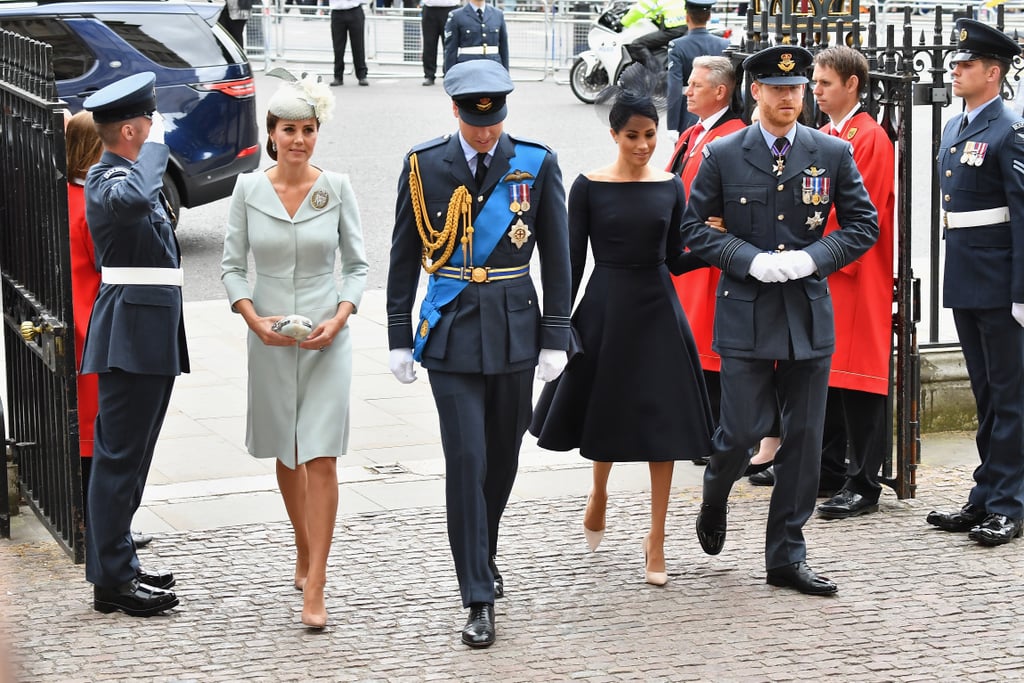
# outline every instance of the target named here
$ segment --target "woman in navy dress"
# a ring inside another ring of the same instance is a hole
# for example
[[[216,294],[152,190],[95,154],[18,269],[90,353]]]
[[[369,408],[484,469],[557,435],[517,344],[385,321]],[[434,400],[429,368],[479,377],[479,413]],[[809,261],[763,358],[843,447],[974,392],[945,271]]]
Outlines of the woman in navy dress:
[[[686,200],[680,178],[649,165],[656,145],[658,114],[652,100],[647,72],[639,65],[630,68],[606,96],[615,98],[609,114],[611,134],[619,149],[614,163],[576,178],[569,196],[569,221],[574,301],[582,281],[589,242],[596,265],[572,319],[582,345],[582,353],[574,357],[561,377],[546,386],[537,405],[531,429],[541,447],[562,451],[579,448],[582,456],[594,461],[593,483],[584,520],[584,531],[592,551],[603,537],[608,478],[613,462],[648,462],[651,476],[651,527],[644,541],[646,582],[661,586],[667,582],[664,551],[665,524],[674,462],[710,454],[713,423],[697,350],[670,277],[702,264],[684,251],[679,227]]]

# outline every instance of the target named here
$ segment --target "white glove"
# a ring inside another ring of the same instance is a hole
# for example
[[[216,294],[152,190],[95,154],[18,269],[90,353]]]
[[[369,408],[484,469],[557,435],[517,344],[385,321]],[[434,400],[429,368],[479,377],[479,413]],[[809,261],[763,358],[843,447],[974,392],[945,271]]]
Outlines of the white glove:
[[[414,382],[417,378],[414,366],[413,355],[413,349],[409,348],[399,348],[390,350],[389,357],[389,368],[398,381],[404,384],[408,384]]]
[[[555,379],[561,374],[568,362],[567,352],[563,350],[541,349],[539,355],[536,376],[537,380],[544,382],[549,382]]]
[[[162,116],[158,111],[154,111],[152,115],[152,124],[146,142],[152,142],[160,144],[164,144],[165,129],[164,128],[164,121]]]
[[[752,260],[750,265],[749,274],[756,279],[762,282],[769,283],[776,283],[788,281],[789,277],[782,272],[778,253],[758,253]]]
[[[1011,312],[1013,317],[1018,323],[1020,325],[1024,328],[1024,303],[1013,303],[1012,305]]]
[[[796,250],[794,251],[784,251],[778,255],[781,271],[785,275],[787,280],[800,279],[807,277],[814,273],[817,269],[812,257],[806,252],[802,250]]]

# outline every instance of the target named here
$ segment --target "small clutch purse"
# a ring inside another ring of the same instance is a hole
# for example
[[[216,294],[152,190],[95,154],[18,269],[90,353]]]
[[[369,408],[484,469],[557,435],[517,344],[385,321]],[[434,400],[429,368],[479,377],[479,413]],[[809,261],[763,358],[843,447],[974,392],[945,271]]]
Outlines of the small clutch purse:
[[[294,338],[298,341],[302,341],[312,333],[313,329],[313,325],[312,321],[304,316],[293,314],[284,317],[273,324],[271,329],[280,334]]]

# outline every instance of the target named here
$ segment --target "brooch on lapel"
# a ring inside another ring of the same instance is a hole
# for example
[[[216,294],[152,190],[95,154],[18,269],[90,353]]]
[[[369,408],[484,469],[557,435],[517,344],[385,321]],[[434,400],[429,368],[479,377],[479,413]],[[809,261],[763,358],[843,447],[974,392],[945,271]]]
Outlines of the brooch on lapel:
[[[329,197],[328,193],[322,189],[317,189],[312,195],[310,200],[311,206],[315,209],[320,210],[326,207],[328,203]]]

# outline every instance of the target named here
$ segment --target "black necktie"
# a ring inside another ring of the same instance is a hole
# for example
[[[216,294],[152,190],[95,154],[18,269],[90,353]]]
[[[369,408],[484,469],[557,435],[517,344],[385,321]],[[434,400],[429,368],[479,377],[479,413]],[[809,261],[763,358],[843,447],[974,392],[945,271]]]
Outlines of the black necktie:
[[[481,22],[483,22],[483,9],[477,9],[476,11]]]
[[[962,117],[958,133],[958,135],[964,132],[968,125],[968,118],[966,114],[963,114]]]
[[[476,159],[476,164],[475,179],[478,190],[482,189],[484,180],[487,170],[486,161],[487,157],[487,153],[478,153]]]

